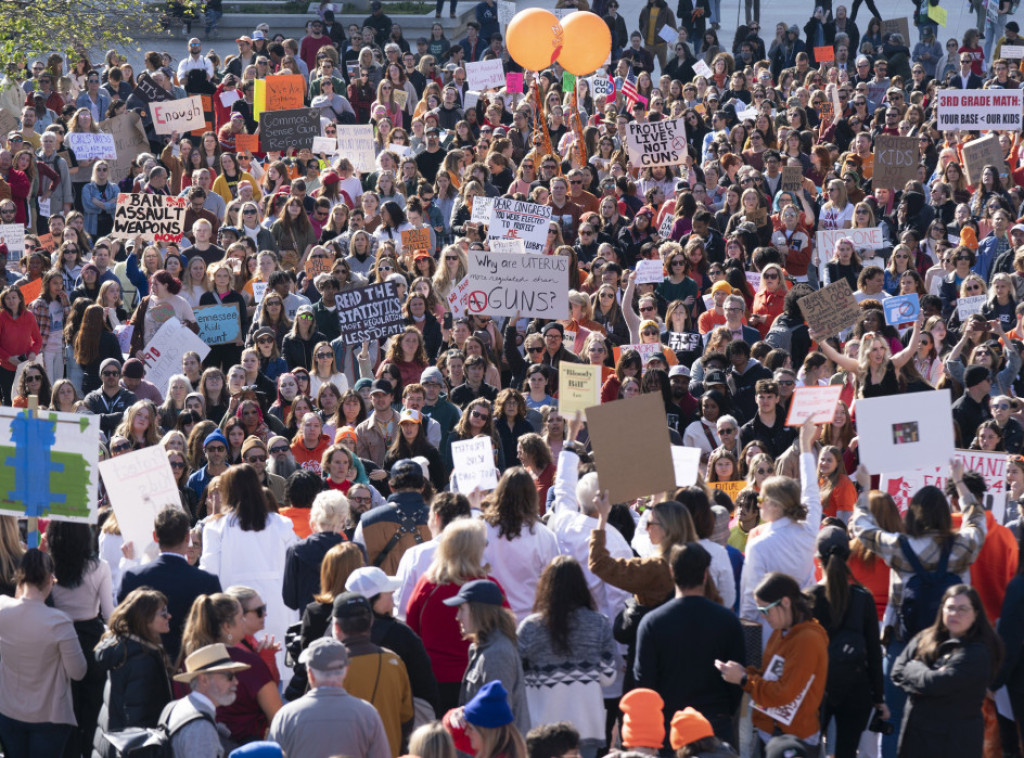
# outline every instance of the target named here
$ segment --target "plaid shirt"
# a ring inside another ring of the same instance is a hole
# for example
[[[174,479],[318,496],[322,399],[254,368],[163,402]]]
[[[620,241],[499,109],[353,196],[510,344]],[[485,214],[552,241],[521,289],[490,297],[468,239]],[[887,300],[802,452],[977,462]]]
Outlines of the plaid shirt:
[[[52,328],[52,323],[49,309],[50,303],[40,296],[29,305],[29,310],[32,312],[36,319],[43,347],[45,348],[50,333]],[[70,306],[65,297],[63,306],[64,322],[66,323],[70,310]]]
[[[889,605],[886,612],[887,624],[891,611],[899,608],[902,596],[902,585],[915,573],[899,545],[899,534],[884,531],[879,527],[868,509],[866,490],[860,494],[850,522],[851,532],[866,548],[880,556],[892,570],[890,574]],[[969,583],[969,569],[978,556],[986,537],[986,525],[985,512],[974,500],[973,496],[961,497],[961,505],[965,506],[963,522],[959,532],[955,534],[948,564],[948,570],[961,575],[965,583]],[[941,558],[942,544],[932,535],[908,538],[910,545],[925,569],[931,571],[937,567]]]

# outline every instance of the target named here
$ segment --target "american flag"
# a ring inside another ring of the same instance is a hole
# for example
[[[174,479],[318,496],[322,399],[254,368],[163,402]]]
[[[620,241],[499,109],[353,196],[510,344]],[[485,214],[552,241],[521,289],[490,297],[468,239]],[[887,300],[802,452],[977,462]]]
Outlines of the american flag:
[[[640,102],[647,104],[647,99],[639,95],[636,87],[637,81],[637,77],[631,66],[628,73],[622,85],[622,91],[626,98],[628,107],[632,107],[635,103]]]

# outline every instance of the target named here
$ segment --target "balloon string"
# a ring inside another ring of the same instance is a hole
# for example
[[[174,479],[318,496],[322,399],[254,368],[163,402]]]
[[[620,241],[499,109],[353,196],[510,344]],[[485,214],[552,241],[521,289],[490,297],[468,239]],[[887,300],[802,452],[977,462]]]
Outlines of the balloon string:
[[[541,130],[544,140],[545,156],[555,156],[542,106],[539,83],[535,81],[533,89],[535,113],[534,122],[534,128]],[[558,161],[559,167],[561,166],[561,161]]]
[[[587,158],[586,147],[584,141],[578,101],[578,94],[575,86],[572,93],[572,107],[573,111],[572,118],[573,127],[576,139],[577,157],[579,165],[582,168],[587,162]]]

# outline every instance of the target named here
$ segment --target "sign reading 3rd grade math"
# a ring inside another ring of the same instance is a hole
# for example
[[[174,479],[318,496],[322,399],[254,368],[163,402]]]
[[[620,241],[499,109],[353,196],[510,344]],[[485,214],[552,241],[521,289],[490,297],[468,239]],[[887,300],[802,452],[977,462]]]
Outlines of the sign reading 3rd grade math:
[[[118,195],[112,230],[109,236],[124,239],[134,239],[140,236],[147,241],[166,242],[180,242],[183,232],[184,221],[188,201],[184,198],[139,193],[127,194],[123,193]]]
[[[384,282],[347,291],[336,296],[336,302],[340,328],[340,337],[346,346],[358,345],[365,341],[370,341],[401,332],[404,326],[400,303],[393,282]]]
[[[1024,111],[1024,91],[1008,89],[979,90],[938,90],[937,95],[937,127],[940,131],[959,130],[1021,130]]]
[[[643,167],[681,165],[688,154],[684,121],[680,119],[642,123],[631,122],[627,124],[626,143],[630,161],[636,166]]]
[[[466,300],[466,311],[470,314],[482,313],[493,316],[513,316],[518,313],[523,316],[552,319],[566,318],[568,314],[567,300],[568,288],[568,258],[533,254],[509,254],[470,250],[469,254],[467,279],[471,282]]]
[[[551,206],[535,204],[502,197],[494,198],[488,229],[488,239],[522,239],[527,253],[542,253],[546,242],[548,226],[552,210]]]

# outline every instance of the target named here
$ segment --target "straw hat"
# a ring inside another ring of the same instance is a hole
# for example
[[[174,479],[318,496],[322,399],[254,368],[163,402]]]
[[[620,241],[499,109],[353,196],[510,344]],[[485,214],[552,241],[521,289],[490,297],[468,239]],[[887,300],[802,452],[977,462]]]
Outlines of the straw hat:
[[[239,672],[250,668],[248,664],[237,663],[231,659],[225,644],[217,643],[200,648],[187,657],[185,663],[186,672],[174,675],[174,680],[179,682],[188,683],[201,674]]]

